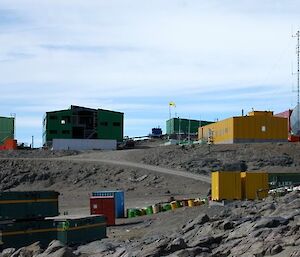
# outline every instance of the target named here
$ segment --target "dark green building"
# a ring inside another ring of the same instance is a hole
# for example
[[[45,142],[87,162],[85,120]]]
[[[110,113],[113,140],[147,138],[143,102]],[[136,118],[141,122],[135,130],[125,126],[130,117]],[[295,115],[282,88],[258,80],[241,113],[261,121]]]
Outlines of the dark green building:
[[[77,106],[72,105],[69,109],[49,112],[46,113],[43,123],[43,142],[44,146],[50,146],[53,139],[111,139],[116,140],[119,142],[123,140],[123,135],[124,113],[100,109],[94,109]]]
[[[0,117],[0,145],[2,145],[6,139],[14,139],[14,135],[15,119],[12,117]]]
[[[166,134],[170,136],[179,135],[177,134],[183,135],[187,135],[196,136],[198,132],[198,128],[201,126],[205,126],[214,122],[207,121],[197,120],[178,118],[172,118],[166,121]]]

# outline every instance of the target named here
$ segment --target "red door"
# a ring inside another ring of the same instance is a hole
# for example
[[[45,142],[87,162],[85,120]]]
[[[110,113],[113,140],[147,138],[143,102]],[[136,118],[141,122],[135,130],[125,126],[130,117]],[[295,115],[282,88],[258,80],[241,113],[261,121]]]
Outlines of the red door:
[[[107,225],[115,225],[115,202],[114,197],[91,197],[90,200],[90,212],[92,215],[97,214],[95,215],[101,214],[106,216],[107,220]]]

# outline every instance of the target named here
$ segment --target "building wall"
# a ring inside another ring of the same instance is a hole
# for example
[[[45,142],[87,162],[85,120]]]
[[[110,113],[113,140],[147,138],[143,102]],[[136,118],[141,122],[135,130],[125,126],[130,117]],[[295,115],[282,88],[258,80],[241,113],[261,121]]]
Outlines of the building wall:
[[[53,150],[105,150],[116,150],[117,146],[117,144],[116,140],[100,139],[53,139],[53,144],[52,146]]]
[[[235,117],[224,120],[199,128],[199,140],[203,139],[204,140],[212,139],[213,143],[219,144],[224,143],[234,143],[269,142],[282,142],[287,141],[288,131],[288,122],[286,118],[276,117],[270,112],[257,112],[253,113],[249,113],[248,116]]]
[[[233,122],[233,118],[229,118],[224,120],[199,128],[198,139],[201,140],[208,140],[210,136],[211,137],[212,137],[214,143],[220,144],[221,143],[233,143],[233,138],[234,132],[233,127],[234,129]]]
[[[43,123],[44,130],[43,128],[43,139],[44,145],[46,142],[50,142],[55,138],[68,139],[72,138],[72,111],[70,110],[61,110],[63,111],[47,112]]]
[[[258,115],[259,116],[254,116],[234,117],[234,142],[240,143],[245,142],[270,142],[287,141],[288,133],[288,122],[286,118],[279,117]]]
[[[124,120],[123,113],[99,109],[98,112],[98,126],[97,131],[99,140],[100,139],[114,139],[120,142],[123,140],[123,134]]]
[[[183,119],[173,118],[166,121],[166,132],[168,135],[177,134],[179,133],[179,126],[180,128],[180,133],[184,134],[188,134],[189,132],[189,125],[190,127],[190,133],[192,134],[196,134],[200,125],[202,126],[205,125],[212,123],[213,122],[196,120]],[[180,121],[180,125],[179,123]]]
[[[3,144],[6,139],[14,139],[14,118],[12,117],[0,117],[0,145]]]

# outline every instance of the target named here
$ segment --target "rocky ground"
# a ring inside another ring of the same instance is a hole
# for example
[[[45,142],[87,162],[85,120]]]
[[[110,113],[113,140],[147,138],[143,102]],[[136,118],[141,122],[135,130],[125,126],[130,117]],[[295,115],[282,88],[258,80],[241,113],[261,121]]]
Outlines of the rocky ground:
[[[111,238],[93,242],[88,244],[70,248],[63,245],[57,241],[53,241],[46,250],[36,244],[16,250],[7,248],[1,255],[5,257],[37,256],[42,257],[80,256],[115,257],[149,257],[172,256],[185,257],[192,256],[212,256],[216,257],[229,256],[269,256],[296,257],[300,256],[300,192],[293,192],[283,197],[276,198],[270,197],[262,201],[245,202],[235,202],[224,206],[203,206],[191,208],[187,207],[173,211],[158,214],[150,216],[131,219],[132,223],[125,223],[122,228],[124,236],[113,236],[117,228],[110,228]]]
[[[135,163],[142,163],[209,176],[212,170],[238,170],[246,168],[250,170],[263,170],[275,172],[300,172],[300,144],[271,143],[265,144],[220,145],[206,146],[202,145],[188,146],[160,146],[156,141],[154,147],[148,142],[139,145],[139,149],[108,152],[97,151],[81,152],[55,152],[39,150],[25,151],[0,152],[0,190],[60,190],[60,213],[67,211],[71,214],[89,214],[89,194],[93,191],[111,189],[120,189],[125,191],[126,207],[142,207],[161,201],[167,201],[169,197],[174,196],[178,198],[206,196],[209,184],[191,179],[157,172],[111,164],[96,163],[88,160],[96,159],[123,160]],[[108,238],[80,246],[69,248],[56,241],[51,243],[47,249],[43,249],[37,244],[17,250],[7,250],[1,255],[6,257],[31,256],[109,256],[123,257],[140,256],[251,256],[300,256],[300,204],[299,191],[280,198],[268,198],[263,201],[235,202],[225,206],[208,206],[204,205],[191,208],[183,208],[150,216],[128,219],[121,219],[117,221],[118,226],[108,228]],[[64,157],[87,160],[83,162],[75,162]]]

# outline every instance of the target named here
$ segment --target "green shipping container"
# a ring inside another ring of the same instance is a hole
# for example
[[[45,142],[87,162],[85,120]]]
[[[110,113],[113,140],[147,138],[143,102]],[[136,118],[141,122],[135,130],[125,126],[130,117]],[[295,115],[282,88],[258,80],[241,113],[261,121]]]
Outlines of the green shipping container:
[[[93,215],[89,216],[81,216],[83,217],[75,216],[63,216],[52,219],[56,225],[57,229],[57,239],[64,243],[68,245],[73,245],[75,244],[88,242],[102,239],[106,237],[106,219],[104,215]]]
[[[11,222],[3,224],[4,223],[0,224],[0,246],[2,249],[9,248],[19,248],[30,245],[35,242],[39,241],[43,247],[47,247],[47,246],[52,240],[56,239],[57,233],[57,229],[54,222],[50,220],[37,220],[33,221]]]
[[[0,117],[0,145],[2,145],[5,141],[7,139],[14,139],[14,118],[12,117]]]
[[[0,192],[0,220],[11,220],[32,219],[55,216],[59,215],[58,208],[58,199],[59,193],[54,191],[29,191],[25,192],[19,191],[13,191],[9,192]]]
[[[279,187],[289,186],[296,185],[300,185],[300,173],[268,173],[269,184],[271,189]]]
[[[198,133],[198,129],[200,126],[204,126],[212,123],[214,123],[209,121],[193,120],[177,118],[173,118],[166,121],[166,131],[167,135],[169,135],[178,134],[180,130],[180,134],[184,134],[186,135],[190,133],[191,135],[195,135]]]

